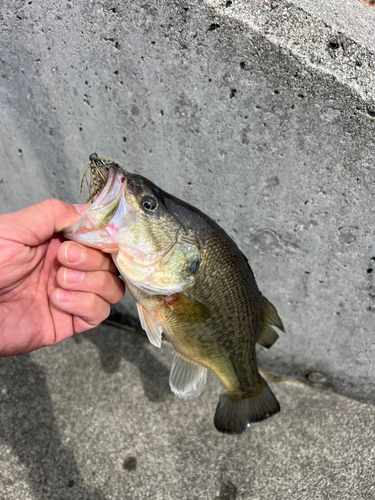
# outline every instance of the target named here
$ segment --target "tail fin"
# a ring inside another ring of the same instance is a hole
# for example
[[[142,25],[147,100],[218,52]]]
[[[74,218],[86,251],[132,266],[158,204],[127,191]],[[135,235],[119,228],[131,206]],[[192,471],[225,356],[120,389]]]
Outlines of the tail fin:
[[[231,396],[224,392],[220,396],[219,402],[215,413],[214,422],[216,429],[220,432],[230,434],[239,434],[247,430],[251,422],[261,421],[280,411],[280,406],[265,380],[261,378],[261,385],[258,393],[249,397],[239,397]]]

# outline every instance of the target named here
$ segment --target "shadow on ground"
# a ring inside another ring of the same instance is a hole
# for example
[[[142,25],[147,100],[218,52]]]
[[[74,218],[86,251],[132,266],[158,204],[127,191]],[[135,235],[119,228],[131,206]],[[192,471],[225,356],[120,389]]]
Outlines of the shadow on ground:
[[[102,327],[95,330],[87,332],[75,337],[76,342],[81,342],[83,338],[93,343],[98,349],[102,368],[107,373],[114,373],[120,369],[121,361],[123,359],[137,367],[140,375],[146,397],[153,402],[158,402],[166,400],[169,396],[172,397],[169,386],[169,376],[170,368],[161,363],[149,350],[149,342],[147,338],[133,332],[114,328]]]
[[[45,374],[41,368],[31,360],[29,354],[10,358],[0,358],[0,441],[12,448],[27,471],[28,475],[28,483],[35,498],[43,500],[66,499],[77,498],[91,500],[107,500],[100,490],[89,490],[83,483],[73,452],[64,445],[55,423],[52,401],[47,387]]]

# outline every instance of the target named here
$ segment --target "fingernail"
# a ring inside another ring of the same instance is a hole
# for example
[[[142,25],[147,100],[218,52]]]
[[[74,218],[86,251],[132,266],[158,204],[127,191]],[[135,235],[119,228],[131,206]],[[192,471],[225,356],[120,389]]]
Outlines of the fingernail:
[[[74,292],[61,289],[58,289],[56,295],[58,301],[61,302],[69,302],[72,300],[74,296]]]
[[[67,262],[72,263],[77,263],[75,264],[82,262],[86,256],[86,250],[81,246],[74,243],[70,243],[66,246],[65,251],[65,257],[67,261]]]
[[[67,268],[65,268],[64,273],[64,281],[68,283],[79,283],[83,281],[85,274],[84,272]]]
[[[81,205],[75,204],[74,203],[74,207],[78,213],[78,214],[83,215],[87,210],[90,205],[88,204]]]

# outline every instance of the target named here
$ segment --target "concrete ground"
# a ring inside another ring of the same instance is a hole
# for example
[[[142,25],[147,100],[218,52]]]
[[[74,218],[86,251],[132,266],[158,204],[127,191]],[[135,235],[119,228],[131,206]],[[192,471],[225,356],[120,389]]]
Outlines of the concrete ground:
[[[0,359],[0,498],[6,500],[82,499],[93,500],[136,500],[141,499],[170,500],[264,500],[374,499],[375,495],[375,407],[349,399],[315,385],[289,381],[281,377],[269,376],[269,382],[283,407],[281,413],[266,421],[252,426],[248,432],[240,436],[221,435],[213,427],[213,417],[220,390],[219,383],[212,374],[202,395],[191,402],[180,401],[169,390],[168,379],[173,350],[166,342],[160,350],[150,345],[146,338],[102,324],[96,329],[49,348],[23,356]]]

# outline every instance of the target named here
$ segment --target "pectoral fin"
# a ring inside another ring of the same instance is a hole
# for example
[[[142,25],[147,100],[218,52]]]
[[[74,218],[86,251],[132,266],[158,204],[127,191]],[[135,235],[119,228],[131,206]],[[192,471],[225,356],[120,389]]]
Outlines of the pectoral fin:
[[[160,325],[153,320],[149,313],[144,307],[137,303],[136,302],[139,317],[142,328],[146,331],[150,343],[160,348],[161,346],[162,329]]]
[[[197,397],[202,391],[207,379],[207,369],[204,367],[176,353],[172,365],[169,381],[172,392],[180,398],[185,400]]]
[[[167,304],[177,316],[179,320],[188,323],[202,323],[206,321],[210,316],[210,312],[205,306],[198,302],[180,293],[176,298],[173,297],[170,301],[168,297],[163,298]]]

